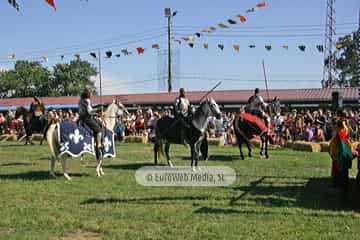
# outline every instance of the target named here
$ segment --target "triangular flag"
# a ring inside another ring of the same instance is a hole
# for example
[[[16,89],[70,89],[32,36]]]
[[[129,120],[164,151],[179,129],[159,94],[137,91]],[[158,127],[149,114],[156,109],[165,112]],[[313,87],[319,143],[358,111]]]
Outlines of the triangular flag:
[[[201,34],[199,33],[195,33],[195,34],[199,39],[201,36]]]
[[[204,43],[203,46],[205,49],[208,49],[209,46],[208,43]]]
[[[80,54],[76,54],[74,55],[78,61],[79,59],[80,61]]]
[[[56,10],[55,0],[46,0],[46,1],[50,6],[54,8],[55,12]]]
[[[107,58],[111,58],[112,56],[112,51],[109,51],[105,52]]]
[[[16,55],[14,54],[8,55],[8,58],[11,59],[15,59],[16,57]]]
[[[139,55],[144,53],[145,49],[141,47],[140,47],[136,48],[136,49]]]
[[[156,44],[152,44],[152,48],[156,49],[160,49],[160,48],[159,44],[155,43]]]
[[[257,46],[253,45],[249,45],[249,48],[255,48]]]
[[[224,49],[224,45],[222,44],[218,44],[218,48],[222,50]]]
[[[301,45],[300,44],[299,48],[301,51],[305,51],[306,47],[307,46]]]
[[[283,45],[282,48],[286,49],[287,51],[288,49],[288,45]]]
[[[339,49],[343,48],[343,45],[341,43],[337,43],[336,46],[337,49]]]
[[[212,32],[216,31],[216,28],[215,27],[211,27],[209,28]]]
[[[317,50],[320,52],[324,52],[324,46],[322,45],[317,45]]]
[[[20,11],[20,7],[16,0],[8,0],[9,4],[13,6],[17,11]]]
[[[181,44],[181,40],[177,39],[175,39],[175,42],[179,43],[180,44]]]
[[[201,32],[209,33],[213,32],[209,29],[205,29],[201,30]]]
[[[270,51],[272,48],[272,46],[271,45],[267,45],[265,46],[266,50]]]
[[[122,49],[121,52],[125,55],[129,55],[129,53],[127,49]]]
[[[134,53],[132,51],[128,51],[128,55],[132,55]]]
[[[119,54],[114,55],[118,58],[122,55],[120,54]]]
[[[221,28],[230,28],[228,26],[222,23],[221,23],[217,25]]]
[[[234,44],[233,47],[235,51],[239,52],[240,50],[240,45]]]
[[[249,9],[245,12],[248,13],[255,12],[256,10],[256,8],[252,8],[250,9]]]
[[[233,24],[231,25],[237,24],[237,22],[231,19],[228,19],[229,24]]]
[[[238,15],[239,20],[243,23],[247,21],[245,20],[247,20],[245,16],[241,15]]]
[[[257,7],[261,8],[259,7],[264,7],[268,6],[268,4],[264,2],[262,3],[260,3],[255,6]]]
[[[194,41],[194,36],[190,35],[190,36],[183,37],[182,39],[186,41]]]
[[[42,59],[45,61],[43,62],[48,62],[48,57],[47,56],[43,56]]]
[[[96,59],[97,58],[96,53],[92,52],[91,51],[90,56],[91,56]]]
[[[194,43],[190,43],[188,44],[192,49],[194,47]]]
[[[61,60],[63,60],[65,56],[63,55],[59,56],[61,57]]]

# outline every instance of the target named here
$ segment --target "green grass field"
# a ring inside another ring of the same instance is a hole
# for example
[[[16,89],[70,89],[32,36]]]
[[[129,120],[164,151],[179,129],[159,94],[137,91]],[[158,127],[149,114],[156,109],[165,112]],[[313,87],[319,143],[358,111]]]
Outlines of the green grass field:
[[[327,153],[309,153],[284,150],[270,150],[270,160],[260,159],[256,149],[253,158],[242,161],[238,159],[238,149],[234,147],[210,147],[211,158],[208,162],[201,161],[200,165],[221,165],[234,168],[237,173],[236,183],[229,187],[142,187],[135,182],[134,172],[141,166],[152,164],[152,146],[137,144],[117,144],[117,158],[105,160],[105,176],[101,178],[94,177],[96,162],[92,156],[87,156],[81,164],[79,159],[68,160],[68,168],[73,180],[68,182],[60,175],[61,165],[57,163],[56,168],[59,178],[53,179],[48,178],[49,162],[49,152],[46,146],[22,146],[19,142],[0,144],[0,239],[176,239],[360,239],[360,214],[352,209],[344,206],[338,190],[334,189],[329,175],[330,169],[330,161]],[[189,150],[182,146],[172,146],[171,152],[175,165],[189,165],[187,158]],[[164,158],[160,163],[165,164]]]

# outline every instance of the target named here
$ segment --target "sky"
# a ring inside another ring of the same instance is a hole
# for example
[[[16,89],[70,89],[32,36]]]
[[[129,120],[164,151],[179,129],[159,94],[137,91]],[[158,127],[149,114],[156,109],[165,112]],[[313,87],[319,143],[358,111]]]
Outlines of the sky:
[[[42,64],[49,68],[58,63],[74,60],[74,54],[79,53],[82,59],[89,61],[97,67],[99,63],[88,55],[95,49],[101,49],[101,56],[103,94],[120,94],[165,91],[159,88],[158,76],[166,73],[164,66],[165,57],[160,54],[167,46],[167,37],[166,32],[167,20],[164,16],[164,8],[169,7],[178,12],[173,19],[173,29],[174,39],[190,35],[221,22],[225,23],[229,18],[237,20],[236,16],[241,13],[247,17],[247,23],[238,23],[230,28],[202,36],[194,42],[194,48],[190,48],[186,43],[179,44],[173,41],[174,57],[174,68],[179,87],[184,87],[188,90],[208,90],[222,79],[219,89],[251,89],[256,87],[265,88],[262,64],[264,59],[270,89],[311,88],[321,87],[320,81],[323,75],[323,53],[317,52],[316,45],[324,44],[326,0],[267,0],[268,6],[253,13],[244,12],[264,0],[142,0],[123,1],[113,0],[56,0],[57,12],[48,6],[44,0],[17,0],[20,6],[20,13],[11,7],[6,0],[0,0],[0,69],[13,69],[13,63],[7,56],[14,53],[18,58],[31,60],[45,55],[50,59]],[[337,32],[339,36],[356,30],[360,5],[360,0],[343,0],[336,3]],[[106,51],[112,51],[115,55],[125,48],[134,51],[134,55],[108,59],[104,57]],[[136,47],[145,47],[145,52],[142,56],[136,53]],[[233,51],[233,44],[240,44],[240,52]],[[305,45],[307,49],[303,53],[298,49],[298,45]],[[153,43],[159,43],[160,50],[150,48]],[[272,51],[265,50],[264,45],[272,45]],[[208,51],[202,47],[203,43],[209,43]],[[218,48],[218,44],[224,44],[223,52]],[[95,77],[96,86],[99,86],[99,77]],[[280,47],[288,44],[289,50]],[[248,45],[257,45],[253,50]],[[62,61],[60,55],[66,55]]]

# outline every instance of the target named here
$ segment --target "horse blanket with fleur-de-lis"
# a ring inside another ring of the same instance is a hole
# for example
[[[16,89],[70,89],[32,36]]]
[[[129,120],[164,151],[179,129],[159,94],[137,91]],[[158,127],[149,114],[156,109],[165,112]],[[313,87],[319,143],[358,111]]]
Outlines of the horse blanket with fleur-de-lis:
[[[67,154],[73,157],[78,157],[85,153],[95,155],[95,142],[92,131],[89,129],[72,122],[68,121],[63,121],[57,124],[58,135],[60,146],[60,155]],[[114,135],[112,131],[105,129],[103,136],[104,157],[116,157],[115,148]]]

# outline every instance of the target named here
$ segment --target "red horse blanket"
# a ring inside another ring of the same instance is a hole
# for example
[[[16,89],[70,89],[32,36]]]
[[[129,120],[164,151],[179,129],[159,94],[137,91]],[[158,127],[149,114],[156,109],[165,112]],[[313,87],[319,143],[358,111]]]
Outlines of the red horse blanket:
[[[258,117],[248,113],[241,113],[240,112],[239,117],[249,122],[254,124],[259,128],[261,132],[263,132],[267,131],[267,128],[263,120]]]

